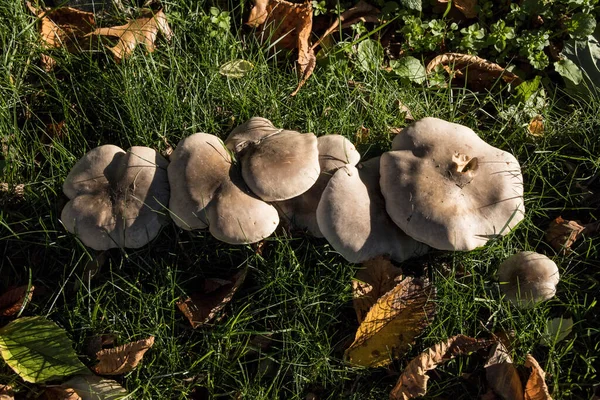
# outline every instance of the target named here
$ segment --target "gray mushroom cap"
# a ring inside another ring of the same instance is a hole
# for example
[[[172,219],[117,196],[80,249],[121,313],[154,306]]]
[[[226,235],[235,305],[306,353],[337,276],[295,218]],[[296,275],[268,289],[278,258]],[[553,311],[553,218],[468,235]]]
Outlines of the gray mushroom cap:
[[[559,271],[557,265],[550,259],[544,255],[529,251],[517,253],[502,262],[498,269],[498,276],[501,291],[505,294],[507,299],[520,308],[530,308],[539,302],[547,300],[553,297],[556,292],[556,287],[559,281]]]
[[[427,246],[414,240],[403,232],[394,224],[386,213],[384,201],[379,188],[379,158],[375,158],[359,165],[360,170],[349,164],[339,169],[330,180],[322,195],[317,208],[317,219],[320,230],[331,245],[337,251],[348,261],[356,263],[362,262],[381,255],[390,255],[395,261],[403,261],[411,257],[424,254],[427,250]]]
[[[471,250],[484,245],[490,239],[507,233],[524,218],[523,181],[518,161],[510,154],[486,143],[467,127],[434,118],[425,118],[404,129],[394,139],[391,151],[381,155],[381,189],[386,201],[387,212],[395,223],[410,236],[435,248],[445,250]]]
[[[315,237],[323,237],[317,223],[316,212],[321,195],[325,189],[331,177],[336,170],[347,164],[354,166],[360,161],[360,154],[351,142],[341,135],[332,135],[319,136],[318,143],[320,174],[316,182],[309,190],[298,196],[288,200],[276,203],[275,205],[278,209],[281,217],[286,219],[290,225],[298,229],[305,229]]]
[[[146,147],[134,146],[126,152],[114,145],[105,145],[96,148],[85,154],[74,166],[64,182],[63,191],[71,199],[62,210],[61,219],[67,230],[77,235],[85,245],[96,250],[104,250],[121,247],[136,248],[142,247],[154,238],[169,220],[165,209],[169,198],[169,184],[166,171],[168,162],[154,150]]]

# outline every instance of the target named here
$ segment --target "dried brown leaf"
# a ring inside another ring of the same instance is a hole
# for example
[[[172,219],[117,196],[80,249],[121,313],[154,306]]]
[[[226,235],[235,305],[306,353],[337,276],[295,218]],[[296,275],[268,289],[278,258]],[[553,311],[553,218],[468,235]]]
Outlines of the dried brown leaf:
[[[571,247],[579,238],[585,228],[576,221],[565,220],[560,216],[551,222],[549,227],[545,233],[545,238],[549,243],[553,249],[564,254],[571,252]]]
[[[172,32],[169,26],[166,16],[161,9],[155,13],[151,10],[145,10],[142,17],[133,20],[124,25],[112,27],[99,28],[85,36],[95,35],[104,36],[109,36],[118,38],[118,43],[113,47],[109,47],[117,62],[131,55],[138,44],[143,44],[148,52],[153,52],[155,48],[155,42],[159,32],[168,40],[173,36]]]
[[[14,394],[13,389],[12,387],[8,385],[0,384],[0,400],[14,400]]]
[[[9,184],[4,182],[0,182],[0,195],[6,195],[13,200],[18,200],[23,199],[25,192],[25,184]]]
[[[498,78],[502,78],[505,82],[517,85],[521,83],[521,79],[513,73],[496,64],[476,56],[456,53],[448,53],[437,56],[428,63],[426,70],[429,75],[439,65],[451,71],[451,75],[454,74],[455,78],[463,78],[470,87],[475,90],[479,90],[489,88],[495,83]]]
[[[536,115],[529,123],[527,128],[529,133],[534,136],[539,137],[540,137],[544,135],[544,120],[542,116],[540,115]]]
[[[392,264],[389,258],[381,256],[365,262],[362,264],[363,268],[358,271],[355,278],[352,282],[353,290],[353,303],[359,323],[363,321],[365,315],[372,306],[376,303],[378,298],[392,289],[397,285],[402,277],[402,269],[397,267]]]
[[[102,375],[120,375],[132,371],[139,363],[142,359],[146,351],[152,347],[154,343],[154,336],[126,344],[115,348],[102,350],[97,352],[96,357],[100,362],[91,369],[96,373]]]
[[[44,400],[83,400],[76,392],[74,389],[60,386],[55,386],[53,387],[49,387],[45,388],[44,395]]]
[[[417,397],[426,394],[427,390],[427,382],[429,378],[426,373],[449,360],[459,355],[467,354],[489,346],[491,342],[487,340],[476,339],[462,335],[458,335],[448,339],[447,341],[436,344],[412,360],[410,362],[400,377],[396,385],[390,393],[390,400],[403,400]]]
[[[104,334],[98,335],[92,337],[87,340],[86,353],[93,357],[100,351],[107,347],[113,347],[116,341],[117,337],[115,334]]]
[[[531,375],[530,375],[525,387],[524,400],[552,400],[547,386],[545,382],[545,373],[535,358],[531,355],[527,353],[525,364],[525,366],[532,369]]]
[[[507,350],[503,343],[499,342],[494,345],[490,350],[490,357],[485,365],[487,381],[491,388],[504,399],[517,399],[519,400],[523,398],[523,387],[517,371]]]
[[[465,17],[470,19],[477,17],[477,0],[453,0],[452,3]]]
[[[194,329],[209,322],[229,303],[236,292],[243,282],[247,273],[247,268],[235,274],[231,281],[227,281],[218,279],[205,279],[203,291],[192,295],[186,299],[177,302],[177,306],[187,318]]]
[[[351,363],[364,366],[375,367],[387,365],[395,358],[401,356],[407,351],[414,340],[432,320],[435,312],[435,303],[431,301],[435,294],[434,287],[428,284],[422,284],[409,277],[403,280],[392,289],[381,297],[366,314],[364,319],[358,328],[354,341],[346,351],[345,356]]]
[[[356,134],[356,138],[354,141],[354,145],[359,145],[367,143],[370,133],[370,129],[365,127],[361,125],[359,129],[357,130]]]
[[[23,305],[29,303],[32,298],[34,290],[34,286],[23,285],[25,286],[16,287],[8,290],[0,297],[0,316],[6,317],[7,316],[12,316],[18,313],[22,309]]]
[[[62,140],[66,135],[67,130],[65,125],[65,121],[61,121],[56,123],[50,123],[46,125],[46,130],[41,132],[40,137],[42,143],[46,144],[50,144],[54,140]]]

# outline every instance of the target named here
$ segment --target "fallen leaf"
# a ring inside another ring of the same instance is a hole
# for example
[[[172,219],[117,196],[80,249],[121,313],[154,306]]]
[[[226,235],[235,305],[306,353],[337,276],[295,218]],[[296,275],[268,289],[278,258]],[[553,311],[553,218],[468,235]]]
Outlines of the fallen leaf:
[[[241,78],[244,76],[254,68],[254,66],[251,62],[241,59],[237,59],[228,62],[222,65],[219,69],[220,74],[229,78]]]
[[[415,119],[412,114],[409,108],[399,100],[396,100],[395,102],[398,109],[401,114],[403,114],[405,122],[406,121],[414,121]]]
[[[435,304],[432,300],[435,294],[434,287],[428,284],[417,283],[413,278],[408,277],[395,286],[392,290],[383,295],[367,313],[364,319],[358,328],[354,341],[346,351],[345,356],[351,363],[364,366],[375,367],[387,365],[407,351],[414,340],[432,321],[435,311]]]
[[[88,376],[77,376],[67,381],[60,386],[67,393],[72,393],[77,397],[73,397],[73,400],[115,400],[120,399],[128,394],[127,390],[122,387],[119,383],[113,380],[107,379],[92,375]],[[65,398],[71,400],[71,397]]]
[[[30,302],[32,298],[34,290],[34,286],[23,285],[25,286],[16,287],[9,290],[0,296],[0,316],[6,317],[7,316],[12,316],[20,312],[24,305]]]
[[[477,17],[477,0],[452,0],[452,5],[456,7],[465,17],[470,19]]]
[[[158,33],[161,32],[168,41],[173,34],[169,26],[166,16],[161,9],[155,13],[151,10],[144,10],[141,17],[133,20],[124,25],[112,27],[99,28],[88,34],[86,36],[96,35],[101,36],[109,36],[118,38],[118,43],[113,47],[109,47],[117,62],[131,55],[138,44],[144,44],[148,52],[153,52],[155,48],[155,43]]]
[[[390,400],[403,400],[423,396],[427,391],[427,382],[429,378],[426,372],[434,369],[438,366],[459,355],[467,354],[489,346],[493,342],[486,340],[476,339],[462,335],[458,335],[448,339],[447,341],[436,344],[412,360],[407,366],[400,377],[396,385],[392,390],[390,394]]]
[[[13,389],[12,387],[8,385],[0,384],[0,400],[14,400],[14,394]]]
[[[54,140],[59,140],[63,139],[66,135],[66,131],[65,120],[57,123],[50,123],[46,125],[46,130],[41,132],[41,142],[44,144],[50,144]]]
[[[313,72],[316,65],[316,59],[313,48],[309,44],[310,35],[312,30],[312,22],[313,10],[311,1],[306,1],[300,5],[283,0],[256,0],[248,18],[247,25],[254,27],[263,26],[258,35],[266,38],[278,48],[283,48],[291,50],[297,49],[300,81],[296,89],[290,96],[295,96]]]
[[[76,393],[74,389],[62,387],[63,386],[54,386],[45,388],[44,393],[44,400],[82,400],[82,398]]]
[[[505,82],[517,85],[521,83],[521,79],[513,73],[496,64],[476,56],[456,53],[447,53],[438,56],[429,62],[425,70],[429,76],[439,64],[452,74],[456,74],[456,77],[465,79],[467,84],[474,90],[479,90],[489,88],[501,77]]]
[[[525,387],[524,400],[552,400],[547,386],[545,382],[545,373],[533,356],[527,353],[525,364],[525,366],[532,369],[531,375],[530,375]]]
[[[534,136],[539,137],[543,136],[544,132],[544,120],[542,116],[540,115],[536,115],[530,122],[527,127],[528,130],[530,134]]]
[[[573,325],[573,318],[564,318],[560,317],[558,318],[548,319],[546,323],[545,329],[540,339],[540,343],[546,346],[550,346],[554,343],[561,341],[567,337],[571,333]]]
[[[113,347],[118,337],[114,334],[103,334],[101,335],[97,335],[92,337],[87,340],[86,349],[86,353],[93,358],[98,352],[102,350],[106,347]]]
[[[247,268],[235,274],[231,281],[215,279],[207,279],[204,284],[204,288],[203,292],[193,294],[185,300],[178,301],[177,305],[182,312],[187,318],[194,329],[209,322],[229,303],[236,292],[243,282],[247,273]]]
[[[523,399],[523,387],[516,368],[514,365],[506,347],[500,342],[492,346],[489,359],[485,365],[486,375],[486,379],[489,385],[502,399]]]
[[[369,309],[377,302],[377,299],[395,287],[399,282],[402,277],[402,269],[397,267],[392,264],[389,258],[381,256],[365,262],[361,265],[364,267],[358,271],[352,283],[353,291],[353,303],[357,316],[358,322],[361,323]]]
[[[13,200],[19,200],[24,197],[25,189],[25,184],[11,184],[0,182],[0,195],[6,195]]]
[[[91,369],[99,375],[120,375],[131,371],[136,368],[139,363],[142,359],[146,351],[152,347],[154,343],[154,336],[110,349],[105,349],[97,352],[96,357],[100,362]]]
[[[359,145],[367,143],[369,137],[370,131],[370,129],[365,127],[361,125],[359,129],[357,130],[356,134],[356,138],[354,142],[355,145]]]
[[[570,253],[572,244],[577,241],[585,228],[576,221],[565,220],[560,216],[551,222],[549,227],[545,233],[545,238],[549,243],[553,249],[564,254]]]

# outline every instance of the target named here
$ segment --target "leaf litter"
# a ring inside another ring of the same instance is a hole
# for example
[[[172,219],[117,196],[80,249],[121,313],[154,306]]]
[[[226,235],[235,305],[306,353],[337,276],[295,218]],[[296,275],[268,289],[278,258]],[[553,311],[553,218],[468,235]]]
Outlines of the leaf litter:
[[[103,378],[93,375],[86,376],[76,376],[67,381],[59,386],[49,387],[45,389],[46,400],[115,400],[120,399],[128,394],[127,390],[122,387],[119,383],[113,380]]]
[[[0,316],[5,317],[14,315],[20,312],[25,305],[31,301],[35,287],[32,285],[23,285],[25,286],[15,287],[10,289],[0,296]]]
[[[545,373],[535,358],[531,355],[527,353],[525,364],[525,366],[532,369],[531,373],[525,387],[524,400],[552,400],[547,386],[545,380]]]
[[[486,375],[486,380],[493,390],[504,399],[523,399],[523,387],[518,372],[506,347],[501,341],[491,347],[489,359],[485,365]]]
[[[149,338],[143,339],[110,349],[104,349],[97,352],[96,357],[99,362],[91,369],[96,373],[100,375],[120,375],[131,371],[136,368],[141,361],[144,355],[154,344],[154,337],[150,336]]]

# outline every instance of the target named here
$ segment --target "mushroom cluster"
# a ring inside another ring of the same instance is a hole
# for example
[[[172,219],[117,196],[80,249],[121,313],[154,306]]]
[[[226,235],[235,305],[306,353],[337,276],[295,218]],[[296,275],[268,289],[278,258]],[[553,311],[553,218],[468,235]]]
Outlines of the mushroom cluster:
[[[317,237],[324,237],[334,249],[351,262],[361,262],[384,254],[398,261],[423,254],[431,247],[444,250],[470,250],[484,245],[489,239],[506,234],[523,218],[523,182],[518,162],[511,154],[488,145],[469,128],[434,118],[425,118],[402,130],[393,141],[392,151],[359,164],[360,155],[351,143],[341,135],[328,135],[318,138],[313,134],[277,128],[267,119],[255,117],[234,129],[224,142],[215,135],[196,133],[180,141],[168,162],[151,149],[136,146],[125,152],[115,146],[102,146],[87,153],[75,166],[67,178],[63,190],[71,199],[63,211],[62,218],[67,229],[78,235],[85,244],[95,249],[115,247],[140,247],[155,237],[169,215],[178,227],[186,230],[207,229],[217,239],[232,244],[254,243],[272,235],[282,218],[293,228],[305,230]]]

